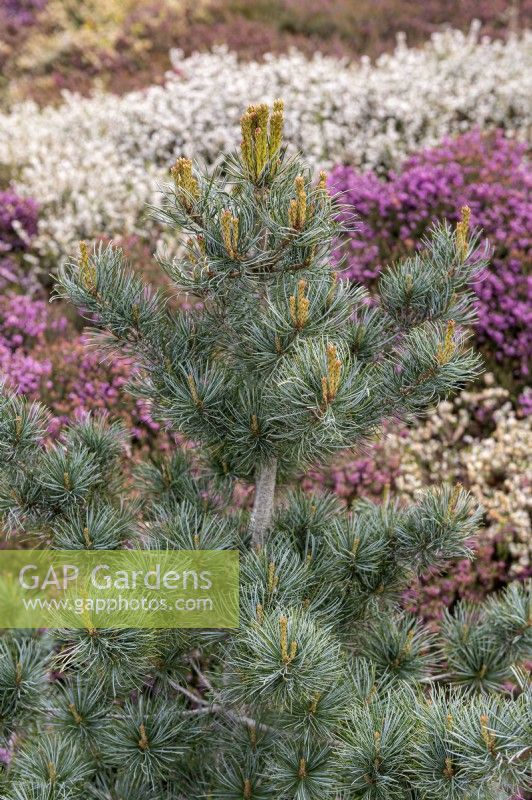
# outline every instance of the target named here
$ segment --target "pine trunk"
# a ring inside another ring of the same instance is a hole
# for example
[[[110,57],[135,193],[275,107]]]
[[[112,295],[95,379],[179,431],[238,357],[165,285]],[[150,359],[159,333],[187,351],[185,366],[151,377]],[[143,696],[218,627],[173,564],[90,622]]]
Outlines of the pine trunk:
[[[255,495],[250,526],[252,544],[255,549],[259,549],[264,545],[271,523],[273,513],[277,466],[277,461],[275,459],[260,467],[257,473],[255,489]]]

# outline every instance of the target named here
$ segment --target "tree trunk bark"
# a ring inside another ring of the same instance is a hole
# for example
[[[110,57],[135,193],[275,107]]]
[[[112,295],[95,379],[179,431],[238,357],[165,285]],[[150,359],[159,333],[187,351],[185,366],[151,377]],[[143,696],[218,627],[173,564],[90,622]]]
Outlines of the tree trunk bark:
[[[260,549],[265,543],[271,524],[274,506],[274,501],[277,467],[277,459],[273,460],[261,467],[256,476],[255,493],[254,501],[250,524],[250,529],[252,541],[252,546],[256,549]]]

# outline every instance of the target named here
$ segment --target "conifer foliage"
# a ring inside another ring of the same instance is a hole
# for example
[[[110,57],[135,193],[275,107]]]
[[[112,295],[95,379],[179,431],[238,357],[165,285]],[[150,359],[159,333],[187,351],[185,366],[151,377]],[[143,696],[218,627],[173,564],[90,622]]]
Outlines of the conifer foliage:
[[[99,418],[74,422],[57,444],[45,445],[46,411],[3,389],[0,393],[0,510],[5,530],[23,530],[50,548],[238,549],[241,563],[240,628],[230,631],[79,629],[5,633],[0,641],[0,732],[6,765],[0,776],[0,796],[8,800],[141,800],[328,800],[502,800],[526,785],[532,750],[532,703],[524,664],[532,655],[531,598],[525,587],[514,585],[483,607],[460,605],[447,615],[438,635],[398,609],[398,596],[415,573],[467,555],[481,512],[460,485],[425,491],[412,506],[401,506],[386,496],[380,505],[363,502],[348,514],[329,494],[308,495],[292,488],[304,469],[373,436],[387,419],[411,420],[479,372],[479,358],[466,346],[467,326],[475,319],[469,285],[485,264],[477,233],[469,231],[467,208],[456,231],[445,224],[435,227],[420,252],[383,272],[376,301],[331,270],[329,255],[338,227],[338,202],[327,193],[325,175],[315,177],[298,158],[287,158],[283,145],[283,104],[278,102],[250,107],[242,118],[242,149],[208,175],[183,157],[176,161],[158,218],[184,237],[179,258],[160,261],[178,291],[194,297],[194,313],[181,309],[130,271],[116,247],[81,248],[80,256],[63,270],[58,289],[86,314],[101,352],[128,354],[138,366],[130,390],[151,401],[154,414],[195,443],[194,464],[181,451],[139,465],[133,490],[122,475],[125,432]],[[230,507],[231,490],[236,479],[256,484],[251,514]]]

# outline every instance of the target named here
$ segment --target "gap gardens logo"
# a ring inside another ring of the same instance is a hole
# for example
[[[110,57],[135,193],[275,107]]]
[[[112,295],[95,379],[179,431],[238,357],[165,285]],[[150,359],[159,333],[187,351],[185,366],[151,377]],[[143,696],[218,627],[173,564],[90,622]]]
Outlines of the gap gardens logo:
[[[157,551],[126,550],[116,551],[6,550],[0,552],[0,625],[5,628],[73,627],[78,628],[238,628],[239,560],[237,551]]]

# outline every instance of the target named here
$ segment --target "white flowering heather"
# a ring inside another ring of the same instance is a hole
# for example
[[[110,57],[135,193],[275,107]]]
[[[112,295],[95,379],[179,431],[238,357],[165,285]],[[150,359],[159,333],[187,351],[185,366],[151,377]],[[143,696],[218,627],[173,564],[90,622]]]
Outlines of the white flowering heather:
[[[348,162],[367,169],[394,166],[409,152],[435,144],[445,135],[476,127],[499,126],[523,135],[531,121],[532,74],[529,68],[532,34],[505,43],[479,39],[475,29],[468,35],[456,32],[435,35],[423,49],[410,49],[401,41],[394,53],[380,57],[374,65],[366,59],[353,65],[317,54],[310,62],[299,52],[249,63],[238,63],[237,56],[222,49],[186,58],[173,52],[174,69],[166,84],[118,97],[102,93],[89,100],[67,95],[61,108],[40,110],[30,102],[15,108],[10,115],[0,116],[0,165],[12,172],[18,191],[34,196],[42,205],[38,251],[54,258],[70,250],[74,241],[103,234],[116,235],[148,230],[149,224],[143,216],[146,203],[155,200],[157,184],[178,154],[194,155],[212,163],[219,152],[233,149],[239,143],[238,113],[246,103],[284,97],[287,106],[287,138],[313,165],[326,167],[336,162]]]
[[[496,429],[491,437],[474,442],[464,460],[473,495],[484,505],[489,522],[488,534],[506,540],[512,561],[511,574],[528,575],[532,564],[532,531],[531,527],[532,497],[530,491],[532,476],[530,457],[532,450],[532,418],[517,419],[509,403],[494,414]]]
[[[484,509],[485,528],[483,536],[505,544],[511,555],[511,575],[529,575],[532,562],[531,495],[532,471],[530,465],[530,453],[532,449],[532,417],[517,418],[505,389],[493,385],[493,378],[489,374],[485,376],[487,387],[478,391],[464,391],[451,400],[441,402],[423,424],[409,430],[408,436],[392,431],[383,442],[386,450],[383,456],[389,460],[400,459],[400,472],[395,481],[398,494],[403,500],[410,501],[424,487],[444,481],[464,483]],[[487,426],[490,418],[494,431],[480,435],[471,433],[482,419]]]

